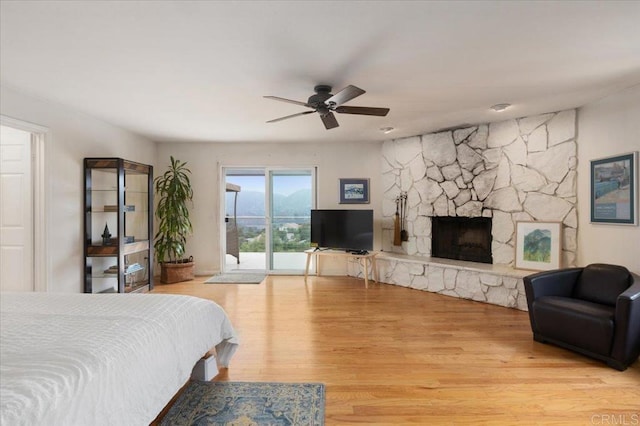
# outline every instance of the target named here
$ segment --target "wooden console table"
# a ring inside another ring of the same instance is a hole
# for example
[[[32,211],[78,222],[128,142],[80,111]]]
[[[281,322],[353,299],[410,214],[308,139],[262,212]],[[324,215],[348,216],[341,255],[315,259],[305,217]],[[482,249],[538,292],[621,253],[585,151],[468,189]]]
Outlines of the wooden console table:
[[[367,289],[369,280],[368,278],[369,264],[371,264],[373,271],[374,281],[379,281],[376,259],[378,252],[370,252],[366,254],[351,253],[349,252],[337,250],[320,250],[310,249],[305,251],[306,255],[307,255],[305,273],[305,284],[307,281],[311,257],[316,256],[316,276],[320,276],[320,263],[319,261],[322,256],[344,257],[357,259],[362,269],[365,282],[365,286]]]

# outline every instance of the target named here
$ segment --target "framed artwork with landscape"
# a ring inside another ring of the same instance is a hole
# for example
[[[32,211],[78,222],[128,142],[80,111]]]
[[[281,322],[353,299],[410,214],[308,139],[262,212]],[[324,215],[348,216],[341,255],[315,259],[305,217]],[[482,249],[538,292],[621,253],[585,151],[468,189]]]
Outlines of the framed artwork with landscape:
[[[339,184],[340,204],[369,204],[369,178],[339,178]]]
[[[638,151],[630,153],[591,161],[591,191],[590,195],[591,209],[591,223],[625,224],[632,225],[638,225],[637,214],[637,179]]]
[[[542,222],[522,221],[516,223],[516,246],[515,267],[521,269],[539,270],[539,271],[556,269],[560,268],[561,236],[561,222]]]

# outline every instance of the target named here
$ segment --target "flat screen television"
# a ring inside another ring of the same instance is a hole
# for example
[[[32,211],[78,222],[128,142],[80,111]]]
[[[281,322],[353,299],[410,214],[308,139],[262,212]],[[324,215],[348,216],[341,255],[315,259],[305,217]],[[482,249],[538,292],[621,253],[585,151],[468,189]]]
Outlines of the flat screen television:
[[[338,249],[348,251],[356,251],[361,252],[373,249],[373,210],[327,210],[317,209],[311,211],[311,243],[318,248]]]

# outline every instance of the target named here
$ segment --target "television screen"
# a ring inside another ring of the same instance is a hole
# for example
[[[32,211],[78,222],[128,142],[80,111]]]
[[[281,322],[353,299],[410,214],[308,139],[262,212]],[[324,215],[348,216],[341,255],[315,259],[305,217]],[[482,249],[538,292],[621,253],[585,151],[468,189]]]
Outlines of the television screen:
[[[373,210],[318,210],[311,210],[311,244],[320,248],[343,249],[349,251],[373,250]]]

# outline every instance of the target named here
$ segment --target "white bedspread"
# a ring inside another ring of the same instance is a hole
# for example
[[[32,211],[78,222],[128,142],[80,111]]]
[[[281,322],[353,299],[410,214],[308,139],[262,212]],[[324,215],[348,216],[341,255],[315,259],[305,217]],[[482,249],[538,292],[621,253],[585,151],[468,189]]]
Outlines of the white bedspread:
[[[186,296],[147,294],[81,294],[3,293],[1,297],[0,340],[0,425],[147,425],[153,420],[188,379],[195,363],[211,348],[216,347],[219,364],[226,366],[238,343],[235,333],[224,310],[212,301]]]

